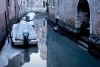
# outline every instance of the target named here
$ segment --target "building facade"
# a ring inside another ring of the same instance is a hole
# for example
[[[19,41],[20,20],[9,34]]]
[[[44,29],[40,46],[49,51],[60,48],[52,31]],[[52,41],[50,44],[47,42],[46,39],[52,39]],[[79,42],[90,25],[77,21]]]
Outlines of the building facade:
[[[33,11],[31,10],[33,9],[27,9],[30,8],[45,8],[46,6],[46,0],[2,0],[4,1],[0,0],[0,6],[1,4],[0,9],[0,47],[2,47],[2,45],[4,42],[4,41],[8,34],[11,30],[13,24],[16,23],[17,19],[21,19],[21,17],[22,17],[29,12]]]
[[[13,24],[16,23],[17,19],[21,18],[23,15],[27,13],[26,10],[25,6],[27,5],[21,4],[20,5],[19,0],[4,0],[0,0],[0,49],[2,47],[5,40],[8,34],[11,30]],[[20,0],[22,3],[26,3],[26,0],[22,0],[24,1]],[[21,12],[23,13],[20,13]]]
[[[80,32],[82,36],[90,36],[92,34],[98,36],[100,36],[100,30],[99,32],[100,28],[100,18],[99,20],[100,16],[100,6],[99,8],[100,4],[100,0],[95,0],[97,1],[93,0],[48,0],[49,6],[48,5],[49,11],[49,16],[51,21],[55,22],[57,20],[53,18],[58,18],[59,20],[58,24],[62,25],[60,24],[64,25],[62,26],[64,27],[68,26],[72,28],[70,29],[75,29],[72,31]]]
[[[2,0],[4,1],[0,0],[0,6],[1,4],[0,9],[0,47],[1,47],[3,40],[2,42],[3,38],[6,38],[6,36],[8,29],[8,23],[9,25],[11,21],[14,20],[15,17],[17,13],[16,11],[17,1],[15,0]],[[5,29],[6,29],[6,30],[5,31]]]

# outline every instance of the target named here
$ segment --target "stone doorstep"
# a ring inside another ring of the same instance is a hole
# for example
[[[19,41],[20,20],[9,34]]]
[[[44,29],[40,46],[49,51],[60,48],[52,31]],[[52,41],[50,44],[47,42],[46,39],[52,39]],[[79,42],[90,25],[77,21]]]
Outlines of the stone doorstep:
[[[78,40],[78,43],[85,48],[88,49],[88,44],[80,40]]]
[[[81,36],[79,40],[78,41],[79,44],[85,48],[88,49],[88,46],[89,38],[85,36]]]

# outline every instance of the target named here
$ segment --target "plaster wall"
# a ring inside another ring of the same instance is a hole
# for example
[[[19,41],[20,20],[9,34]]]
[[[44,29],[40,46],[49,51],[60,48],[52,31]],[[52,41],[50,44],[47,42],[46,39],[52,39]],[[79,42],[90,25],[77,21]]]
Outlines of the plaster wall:
[[[4,27],[5,21],[5,17],[6,5],[6,0],[0,0],[0,30],[1,32],[3,25]]]
[[[79,0],[58,0],[60,1],[56,0],[55,1],[55,6],[53,6],[53,0],[49,0],[49,13],[52,17],[56,17],[58,12],[59,20],[62,20],[63,22],[68,24],[74,27],[75,27],[75,19],[76,19],[78,15],[78,10],[77,12]],[[92,33],[98,35],[100,34],[99,30],[100,32],[100,0],[87,0],[89,7],[90,13],[90,17],[89,22],[93,23],[92,24]],[[59,3],[60,4],[57,3],[58,1]],[[58,6],[59,4],[59,8]]]

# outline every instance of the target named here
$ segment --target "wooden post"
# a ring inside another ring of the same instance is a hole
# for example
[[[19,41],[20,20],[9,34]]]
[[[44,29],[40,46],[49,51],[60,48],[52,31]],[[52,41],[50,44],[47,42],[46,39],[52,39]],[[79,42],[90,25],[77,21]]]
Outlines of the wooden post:
[[[6,26],[6,38],[8,34],[8,28],[7,19],[7,15],[5,10],[5,14]],[[8,38],[8,44],[9,42],[9,36]]]

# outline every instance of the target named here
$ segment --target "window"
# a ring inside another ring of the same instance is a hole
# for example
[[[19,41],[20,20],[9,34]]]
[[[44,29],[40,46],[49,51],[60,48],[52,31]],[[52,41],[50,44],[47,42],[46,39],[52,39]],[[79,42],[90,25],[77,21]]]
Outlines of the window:
[[[46,33],[42,32],[42,38],[45,38],[45,34]]]
[[[45,26],[45,19],[43,22],[43,26]]]

